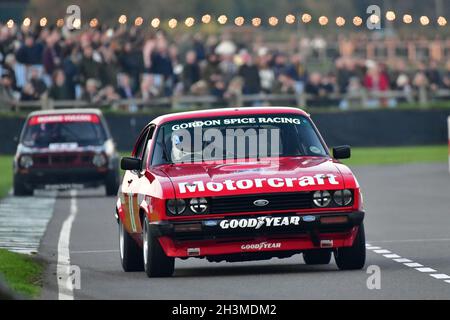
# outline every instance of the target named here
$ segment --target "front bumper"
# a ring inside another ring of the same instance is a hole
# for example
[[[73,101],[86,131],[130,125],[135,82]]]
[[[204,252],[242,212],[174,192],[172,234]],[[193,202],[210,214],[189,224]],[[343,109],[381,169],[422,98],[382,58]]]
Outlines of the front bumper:
[[[44,187],[47,185],[56,185],[79,184],[90,186],[96,186],[104,183],[106,177],[109,171],[108,168],[97,168],[93,167],[73,168],[67,167],[69,168],[38,168],[22,169],[16,174],[16,178],[20,179],[25,184],[37,188]]]
[[[159,240],[166,254],[173,257],[205,256],[234,254],[246,252],[287,251],[300,252],[304,250],[323,248],[334,248],[351,246],[357,233],[358,227],[364,219],[364,211],[355,211],[353,212],[332,212],[298,215],[294,214],[273,216],[266,216],[273,218],[281,218],[277,221],[299,222],[295,224],[264,224],[258,227],[254,226],[238,227],[246,225],[242,220],[257,219],[262,216],[248,217],[228,217],[221,219],[192,220],[188,222],[178,222],[162,221],[150,223],[150,230]],[[233,224],[238,226],[230,229],[230,224],[222,221],[229,221],[236,220]],[[288,220],[282,220],[287,216]],[[222,227],[228,225],[228,229]],[[333,220],[329,218],[338,218]]]

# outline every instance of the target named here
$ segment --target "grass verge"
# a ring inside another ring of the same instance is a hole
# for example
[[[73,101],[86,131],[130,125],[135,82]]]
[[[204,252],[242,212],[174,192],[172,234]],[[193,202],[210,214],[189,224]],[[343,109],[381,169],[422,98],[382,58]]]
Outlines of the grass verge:
[[[344,160],[342,162],[348,165],[381,165],[396,164],[438,162],[444,162],[448,161],[448,149],[447,145],[436,145],[432,146],[424,146],[402,147],[382,147],[360,148],[352,148],[352,155],[350,159]]]
[[[0,249],[0,273],[7,286],[8,286],[15,292],[27,298],[34,298],[39,296],[42,285],[42,275],[44,267],[43,263],[32,257],[27,255],[11,252],[4,249]]]
[[[0,198],[6,196],[10,189],[11,189],[13,176],[12,169],[12,164],[13,156],[9,155],[0,155],[0,177],[1,175],[0,182]]]

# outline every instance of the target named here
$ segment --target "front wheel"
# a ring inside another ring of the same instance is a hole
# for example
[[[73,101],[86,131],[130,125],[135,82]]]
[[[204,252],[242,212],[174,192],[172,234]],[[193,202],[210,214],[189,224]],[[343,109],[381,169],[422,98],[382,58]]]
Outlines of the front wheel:
[[[13,192],[14,196],[32,196],[34,190],[26,185],[25,183],[21,181],[21,179],[16,176],[14,176],[13,187]]]
[[[173,275],[174,269],[174,265],[175,259],[166,255],[158,239],[152,233],[149,227],[149,222],[146,216],[143,225],[143,252],[144,268],[146,273],[148,277],[169,277]]]
[[[345,247],[337,249],[334,254],[336,263],[339,269],[344,270],[352,270],[361,269],[364,267],[366,256],[365,239],[365,235],[364,226],[362,223],[359,227],[357,235],[351,247]]]
[[[125,229],[123,224],[119,219],[119,247],[121,263],[124,271],[126,272],[139,271],[143,271],[143,261],[141,251],[141,249],[133,238],[129,234]]]

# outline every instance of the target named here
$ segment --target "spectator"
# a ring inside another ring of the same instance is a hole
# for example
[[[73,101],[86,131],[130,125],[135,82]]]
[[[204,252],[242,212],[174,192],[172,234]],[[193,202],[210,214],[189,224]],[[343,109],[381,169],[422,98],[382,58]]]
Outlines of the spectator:
[[[261,92],[261,82],[259,74],[259,71],[257,67],[253,62],[253,58],[249,53],[245,51],[242,55],[242,59],[243,63],[239,69],[238,74],[243,80],[243,94],[257,94]]]
[[[43,79],[40,76],[40,70],[36,67],[32,66],[30,70],[30,77],[29,81],[32,86],[35,93],[39,97],[43,95],[47,90],[47,86]]]
[[[8,70],[4,70],[1,75],[0,90],[0,98],[7,100],[17,100],[18,96],[13,87],[13,79],[10,71]]]
[[[95,79],[99,81],[101,73],[101,59],[100,55],[96,52],[94,52],[93,48],[89,45],[83,49],[83,55],[79,65],[79,69],[82,83],[87,81],[87,79]]]
[[[53,74],[53,84],[49,91],[49,96],[51,99],[58,100],[70,100],[71,96],[69,88],[67,86],[65,74],[62,69],[56,69]]]
[[[98,96],[97,97],[99,84],[97,80],[90,78],[92,79],[87,79],[82,97],[82,100],[92,103],[93,103],[97,102]]]
[[[22,101],[32,101],[37,100],[39,99],[39,95],[35,90],[35,89],[31,83],[27,83],[22,89],[20,97],[21,102]]]
[[[185,92],[189,92],[191,88],[191,86],[200,80],[200,68],[198,63],[197,60],[195,51],[191,50],[187,52],[186,57],[186,62],[184,66],[183,65],[182,77],[181,75],[184,90]]]

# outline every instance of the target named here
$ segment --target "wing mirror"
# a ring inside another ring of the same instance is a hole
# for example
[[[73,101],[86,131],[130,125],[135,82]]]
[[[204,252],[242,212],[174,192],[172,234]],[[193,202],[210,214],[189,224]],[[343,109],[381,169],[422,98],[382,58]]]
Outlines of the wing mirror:
[[[349,145],[344,145],[342,146],[337,146],[332,148],[333,157],[336,159],[347,159],[351,157],[351,149]]]
[[[131,157],[123,157],[121,160],[121,169],[124,170],[141,170],[141,160],[137,158]]]

